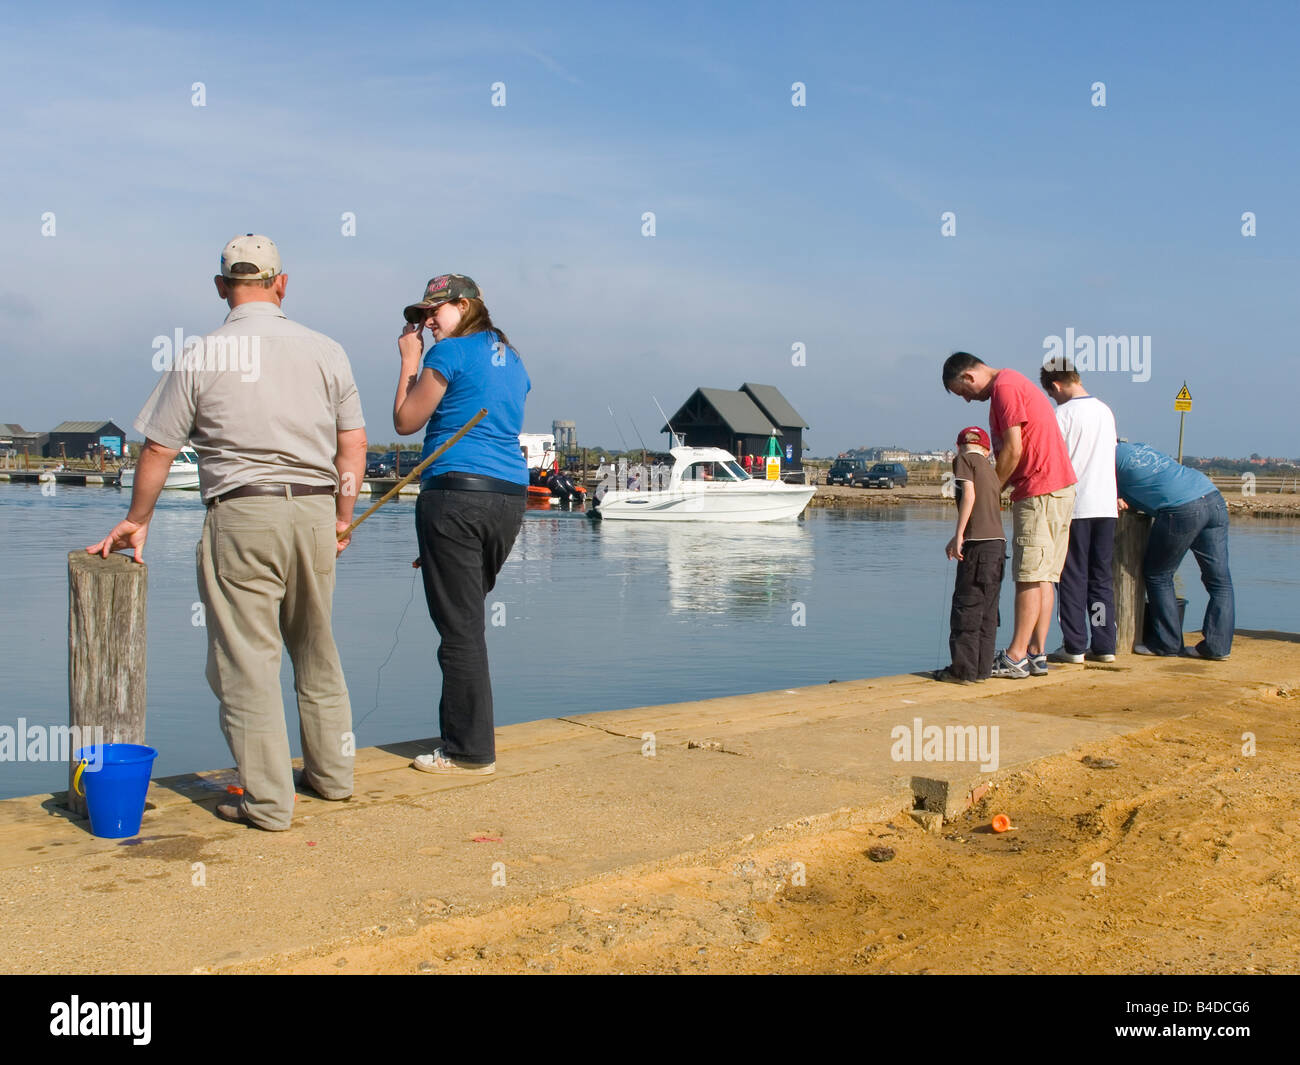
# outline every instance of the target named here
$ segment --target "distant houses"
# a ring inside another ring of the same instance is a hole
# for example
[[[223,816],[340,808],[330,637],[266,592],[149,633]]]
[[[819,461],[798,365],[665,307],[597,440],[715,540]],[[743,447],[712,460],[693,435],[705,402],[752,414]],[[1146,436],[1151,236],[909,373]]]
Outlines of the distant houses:
[[[43,449],[48,441],[48,433],[27,431],[21,425],[10,423],[0,423],[0,453],[12,452],[19,455],[25,452],[39,457],[44,454]]]
[[[843,457],[860,458],[868,462],[894,462],[913,463],[936,462],[951,462],[954,456],[954,451],[950,449],[919,452],[897,447],[884,447],[878,446],[857,448],[844,453]]]
[[[855,456],[870,462],[905,462],[912,461],[912,454],[911,450],[895,447],[873,447],[858,450]]]
[[[25,430],[18,424],[0,423],[0,453],[28,454],[34,457],[53,458],[80,458],[96,455],[102,450],[105,455],[119,457],[124,453],[126,437],[124,431],[112,421],[64,421],[48,432],[34,432]]]

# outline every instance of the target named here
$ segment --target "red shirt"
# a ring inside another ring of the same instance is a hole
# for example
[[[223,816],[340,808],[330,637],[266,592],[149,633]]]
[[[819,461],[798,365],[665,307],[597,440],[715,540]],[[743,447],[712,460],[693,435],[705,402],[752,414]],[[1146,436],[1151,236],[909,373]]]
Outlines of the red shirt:
[[[1001,369],[995,377],[990,400],[990,428],[994,452],[1000,454],[1003,447],[1003,435],[1009,427],[1021,425],[1022,458],[1010,478],[1013,501],[1054,492],[1076,483],[1077,478],[1070,462],[1067,445],[1057,422],[1051,400],[1022,374],[1010,369]]]

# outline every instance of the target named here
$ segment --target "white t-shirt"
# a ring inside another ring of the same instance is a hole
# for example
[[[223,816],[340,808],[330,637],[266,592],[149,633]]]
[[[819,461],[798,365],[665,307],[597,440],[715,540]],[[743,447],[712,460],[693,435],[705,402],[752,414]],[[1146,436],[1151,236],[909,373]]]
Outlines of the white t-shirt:
[[[1073,519],[1107,517],[1114,518],[1118,516],[1115,459],[1117,437],[1114,416],[1108,406],[1092,395],[1072,398],[1057,408],[1056,417],[1068,448],[1070,460],[1077,477]]]

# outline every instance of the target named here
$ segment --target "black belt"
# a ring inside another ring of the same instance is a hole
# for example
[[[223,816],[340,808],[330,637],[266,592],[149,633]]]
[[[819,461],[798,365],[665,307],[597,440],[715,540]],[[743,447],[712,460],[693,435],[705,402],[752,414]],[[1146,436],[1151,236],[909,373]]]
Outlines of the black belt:
[[[526,485],[487,476],[452,472],[425,479],[421,486],[421,491],[432,489],[460,491],[479,491],[496,492],[511,495],[526,495]]]
[[[336,489],[332,486],[315,485],[259,483],[242,486],[207,500],[206,505],[210,507],[216,503],[238,498],[258,496],[272,496],[289,499],[301,496],[328,495],[336,495]]]

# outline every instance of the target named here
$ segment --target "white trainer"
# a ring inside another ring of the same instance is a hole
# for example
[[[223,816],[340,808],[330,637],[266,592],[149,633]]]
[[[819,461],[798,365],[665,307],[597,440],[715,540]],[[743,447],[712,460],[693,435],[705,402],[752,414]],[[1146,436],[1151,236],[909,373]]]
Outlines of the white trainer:
[[[419,755],[411,763],[411,767],[424,772],[464,775],[488,775],[495,773],[495,762],[482,765],[458,762],[446,757],[441,747],[430,754]]]
[[[1082,664],[1085,660],[1085,654],[1075,654],[1068,652],[1063,646],[1047,655],[1048,662],[1076,664]]]

